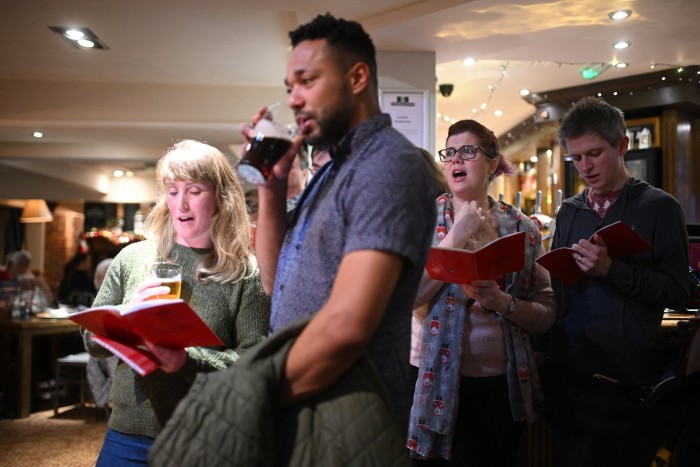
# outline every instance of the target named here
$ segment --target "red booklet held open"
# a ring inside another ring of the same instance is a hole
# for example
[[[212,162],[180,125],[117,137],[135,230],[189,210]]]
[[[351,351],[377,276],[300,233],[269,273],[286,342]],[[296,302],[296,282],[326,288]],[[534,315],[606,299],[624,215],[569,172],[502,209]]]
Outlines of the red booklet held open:
[[[599,230],[593,234],[601,236],[607,246],[608,254],[612,259],[620,259],[651,250],[652,246],[637,233],[620,220]],[[574,249],[567,247],[563,247],[550,251],[536,261],[567,285],[571,285],[587,275],[578,267],[574,258]],[[593,243],[593,235],[589,240]]]
[[[129,308],[122,314],[116,306],[104,306],[92,308],[81,312],[69,315],[68,318],[93,333],[92,339],[122,359],[141,375],[144,376],[160,367],[160,362],[144,346],[146,340],[157,345],[174,349],[181,349],[192,346],[219,346],[224,344],[184,300],[151,300],[143,302]]]
[[[496,239],[475,251],[435,246],[431,247],[426,266],[427,273],[432,279],[457,284],[466,284],[478,280],[496,279],[505,274],[522,270],[524,266],[525,238],[525,232],[518,232]]]

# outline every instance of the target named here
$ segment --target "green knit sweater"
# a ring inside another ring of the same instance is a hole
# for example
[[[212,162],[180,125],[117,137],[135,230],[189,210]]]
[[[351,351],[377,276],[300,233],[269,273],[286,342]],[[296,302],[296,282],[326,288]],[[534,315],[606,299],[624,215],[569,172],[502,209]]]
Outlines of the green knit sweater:
[[[188,358],[182,369],[176,373],[170,374],[158,370],[142,378],[122,361],[118,364],[111,392],[112,412],[108,427],[122,433],[155,437],[170,417],[177,404],[187,393],[197,373],[225,369],[238,359],[240,354],[265,338],[268,333],[270,305],[270,299],[264,292],[257,273],[251,278],[234,283],[199,283],[194,276],[196,266],[209,250],[195,249],[176,244],[169,259],[183,266],[183,281],[181,295],[224,343],[224,347],[195,347],[187,349]],[[156,257],[155,243],[147,240],[126,247],[117,256],[109,269],[104,282],[92,306],[111,304],[126,308],[135,290],[145,277],[145,265]],[[112,355],[107,350],[91,341],[89,332],[83,330],[83,337],[87,351],[95,357],[104,357]]]

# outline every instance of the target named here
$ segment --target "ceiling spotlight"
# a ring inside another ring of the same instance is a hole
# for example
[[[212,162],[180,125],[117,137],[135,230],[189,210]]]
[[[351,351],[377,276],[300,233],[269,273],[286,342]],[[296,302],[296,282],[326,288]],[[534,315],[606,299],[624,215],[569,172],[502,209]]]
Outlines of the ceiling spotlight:
[[[66,30],[63,34],[66,38],[73,40],[77,40],[81,39],[85,37],[85,33],[79,30],[75,29],[68,29],[70,30]]]
[[[530,93],[531,92],[527,89],[521,89],[520,91],[520,95],[523,97],[528,96]]]
[[[34,131],[36,132],[33,132],[33,137],[37,138],[41,138],[43,137],[43,133],[38,131]]]
[[[608,15],[610,19],[615,20],[622,20],[627,18],[632,15],[632,11],[627,9],[620,9],[609,13],[609,15]]]
[[[615,67],[621,69],[627,68],[629,66],[628,63],[622,62],[620,62],[615,64]]]
[[[475,59],[471,57],[468,57],[463,60],[463,65],[466,66],[471,66],[475,65],[476,61]]]
[[[499,109],[497,109],[493,111],[494,116],[499,117],[503,116],[503,111]]]
[[[48,26],[51,30],[58,34],[72,46],[79,49],[109,49],[89,28],[77,27],[72,27]]]
[[[624,49],[630,46],[630,43],[626,41],[621,41],[614,43],[613,46],[616,49]]]
[[[124,175],[124,171],[120,170],[116,170],[113,172],[113,176],[117,178],[123,177]]]

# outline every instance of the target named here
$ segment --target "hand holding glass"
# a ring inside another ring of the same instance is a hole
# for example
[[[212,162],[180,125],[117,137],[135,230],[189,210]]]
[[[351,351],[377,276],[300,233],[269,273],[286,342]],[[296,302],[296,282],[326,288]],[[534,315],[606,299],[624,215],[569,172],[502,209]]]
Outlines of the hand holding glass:
[[[292,124],[284,125],[276,123],[266,118],[261,118],[254,128],[255,135],[246,149],[246,153],[238,166],[238,173],[247,182],[253,184],[263,184],[271,174],[272,168],[289,149],[296,131],[296,126]]]
[[[161,286],[166,286],[170,289],[169,293],[162,295],[155,295],[148,298],[149,299],[180,299],[182,278],[182,267],[176,263],[168,262],[160,262],[156,261],[146,265],[146,274],[147,278],[156,278],[161,280]]]

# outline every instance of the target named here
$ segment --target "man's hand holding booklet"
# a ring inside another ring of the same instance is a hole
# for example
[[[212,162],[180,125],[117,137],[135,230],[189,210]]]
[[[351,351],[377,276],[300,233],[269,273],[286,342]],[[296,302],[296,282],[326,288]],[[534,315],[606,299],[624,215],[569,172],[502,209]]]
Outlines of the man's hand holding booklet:
[[[597,235],[601,237],[605,243],[609,257],[613,259],[620,259],[651,250],[652,246],[637,233],[620,220],[597,231],[591,236],[590,241],[594,243],[593,237]],[[537,262],[549,271],[566,285],[571,285],[585,277],[586,273],[581,270],[574,259],[574,249],[567,247],[562,247],[551,251],[539,258]]]

